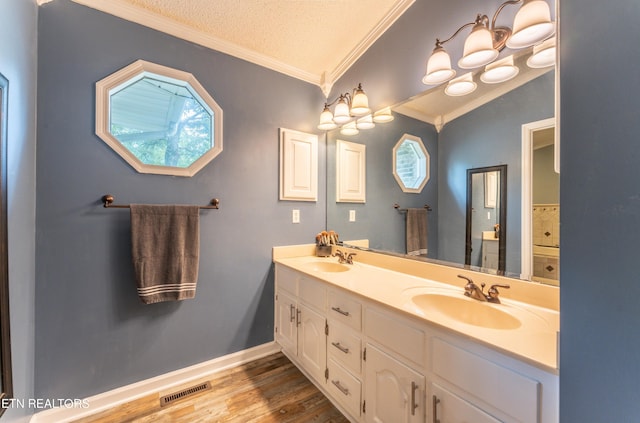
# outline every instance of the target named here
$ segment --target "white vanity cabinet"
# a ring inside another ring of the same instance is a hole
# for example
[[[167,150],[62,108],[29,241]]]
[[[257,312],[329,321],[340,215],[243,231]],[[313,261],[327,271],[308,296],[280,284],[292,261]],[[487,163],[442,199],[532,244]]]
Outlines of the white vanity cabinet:
[[[365,379],[365,422],[379,423],[383,422],[390,423],[416,423],[425,421],[425,409],[423,400],[425,377],[421,374],[399,361],[391,355],[382,351],[371,344],[367,344]]]
[[[341,291],[330,289],[328,293],[327,313],[328,329],[327,343],[328,357],[328,390],[330,395],[345,408],[351,416],[357,417],[361,416],[362,394],[362,384],[361,379],[363,346],[361,333],[362,319],[362,304],[357,298]]]
[[[500,421],[494,418],[480,409],[446,389],[441,387],[434,382],[431,386],[432,395],[431,400],[432,422],[449,423],[500,423]]]
[[[397,423],[401,422],[478,423],[559,423],[559,384],[557,374],[471,338],[384,304],[366,296],[276,263],[276,340],[292,361],[311,377],[330,400],[353,422]]]
[[[296,358],[299,364],[303,366],[306,373],[321,383],[325,383],[326,357],[326,319],[324,314],[326,301],[326,286],[322,282],[285,267],[277,266],[276,271],[277,288],[276,293],[276,340],[282,347],[284,352],[291,358]]]

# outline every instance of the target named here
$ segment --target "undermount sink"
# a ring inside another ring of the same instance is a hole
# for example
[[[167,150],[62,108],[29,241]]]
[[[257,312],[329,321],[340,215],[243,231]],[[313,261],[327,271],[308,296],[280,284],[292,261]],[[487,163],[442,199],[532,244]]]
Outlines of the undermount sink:
[[[450,319],[467,324],[492,329],[515,329],[521,326],[520,320],[505,311],[499,309],[500,306],[482,302],[462,296],[458,297],[442,294],[429,293],[412,296],[412,302],[426,313],[439,313]]]
[[[335,262],[309,262],[304,265],[308,270],[322,272],[343,272],[351,269],[346,265]]]

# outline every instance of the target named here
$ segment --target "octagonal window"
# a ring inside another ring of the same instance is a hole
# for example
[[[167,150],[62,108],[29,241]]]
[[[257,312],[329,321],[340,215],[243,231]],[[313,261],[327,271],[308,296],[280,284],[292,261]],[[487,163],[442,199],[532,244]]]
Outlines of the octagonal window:
[[[429,179],[430,169],[430,156],[420,138],[409,134],[404,134],[394,147],[393,152],[393,173],[395,178],[403,192],[417,193],[421,192]]]
[[[191,74],[140,60],[96,83],[96,134],[127,162],[139,172],[183,176],[192,176],[208,163],[222,151],[222,110],[213,99]]]

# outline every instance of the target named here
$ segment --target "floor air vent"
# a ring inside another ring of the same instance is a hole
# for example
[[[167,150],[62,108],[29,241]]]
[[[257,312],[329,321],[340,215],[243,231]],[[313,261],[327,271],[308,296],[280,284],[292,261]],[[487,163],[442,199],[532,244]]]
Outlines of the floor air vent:
[[[160,399],[160,403],[161,407],[170,405],[174,402],[185,398],[203,391],[211,389],[211,385],[210,382],[205,382],[179,391],[162,397]]]

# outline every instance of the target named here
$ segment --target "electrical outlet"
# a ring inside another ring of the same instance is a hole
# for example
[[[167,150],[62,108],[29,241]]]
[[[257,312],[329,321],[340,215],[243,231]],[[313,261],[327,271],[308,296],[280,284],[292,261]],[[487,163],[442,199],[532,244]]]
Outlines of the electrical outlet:
[[[293,209],[292,212],[292,223],[300,223],[300,210],[298,209]]]
[[[349,222],[355,222],[356,220],[356,210],[349,210]]]

